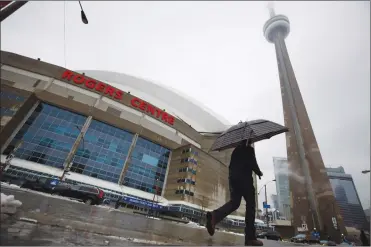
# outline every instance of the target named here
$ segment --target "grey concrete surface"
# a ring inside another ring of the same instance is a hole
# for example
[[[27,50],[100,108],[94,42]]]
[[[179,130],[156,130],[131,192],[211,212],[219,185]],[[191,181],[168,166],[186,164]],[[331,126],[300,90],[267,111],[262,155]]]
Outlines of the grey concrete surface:
[[[30,191],[21,190],[16,188],[2,186],[0,191],[6,194],[13,194],[17,200],[23,201],[23,204],[19,210],[19,217],[25,217],[34,219],[38,221],[37,226],[29,238],[33,241],[39,241],[39,245],[50,245],[54,243],[52,239],[56,239],[57,245],[75,245],[102,245],[97,242],[104,241],[109,236],[115,236],[122,237],[122,239],[111,237],[112,241],[123,241],[123,244],[131,244],[130,239],[138,239],[147,240],[153,246],[155,243],[177,245],[225,245],[229,246],[238,245],[242,246],[244,242],[243,236],[222,232],[218,232],[211,238],[205,229],[192,228],[181,223],[150,219],[140,215],[135,215],[122,212],[104,207],[92,206],[66,199],[56,198]],[[273,246],[292,245],[294,244],[265,240],[264,239],[265,245]],[[72,236],[69,230],[83,234],[81,235],[77,234],[75,240],[71,240]],[[59,231],[64,232],[56,236],[66,236],[61,238],[51,238]],[[85,234],[89,238],[84,238]],[[7,241],[12,238],[8,237]]]

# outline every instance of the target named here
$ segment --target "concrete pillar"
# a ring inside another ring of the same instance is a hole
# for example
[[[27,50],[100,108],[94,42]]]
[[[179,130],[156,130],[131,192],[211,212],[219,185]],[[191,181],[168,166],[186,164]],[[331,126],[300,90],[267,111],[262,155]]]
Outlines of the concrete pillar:
[[[4,128],[1,133],[2,139],[0,142],[1,144],[1,153],[3,153],[12,140],[35,110],[38,105],[39,105],[40,101],[36,99],[35,95],[31,95],[28,100],[27,99],[21,107],[13,117],[7,124]],[[29,103],[33,105],[30,107]]]
[[[164,196],[165,192],[166,185],[167,183],[167,179],[169,171],[171,160],[172,156],[172,152],[170,150],[170,153],[167,166],[166,172],[164,180],[163,188],[162,191],[161,196]]]
[[[76,152],[79,145],[87,130],[90,125],[90,124],[92,120],[92,116],[89,116],[87,119],[74,143],[66,159],[65,158],[64,166],[63,164],[65,171],[69,167],[70,163],[72,160],[72,158]]]
[[[89,115],[86,121],[82,127],[79,134],[74,143],[64,163],[64,171],[61,177],[61,179],[62,181],[64,177],[66,172],[67,172],[73,157],[77,150],[79,145],[91,123],[93,119],[93,118],[91,115],[92,112],[95,106],[96,107],[98,105],[102,97],[101,95],[101,97],[97,99],[94,105],[89,108]]]

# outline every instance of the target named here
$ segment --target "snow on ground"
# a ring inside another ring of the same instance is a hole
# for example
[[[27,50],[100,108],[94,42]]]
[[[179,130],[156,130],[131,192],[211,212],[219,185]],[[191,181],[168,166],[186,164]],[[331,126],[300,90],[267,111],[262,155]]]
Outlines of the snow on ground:
[[[201,226],[197,223],[191,221],[186,224],[185,225],[192,228],[206,228],[203,226]]]
[[[198,228],[202,229],[206,227],[204,226],[202,226],[197,223],[193,222],[188,222],[190,223],[184,224],[188,227],[194,228]],[[225,230],[216,230],[216,231],[225,233],[239,236],[244,236],[244,234],[242,233],[238,233]]]
[[[94,205],[97,207],[107,209],[113,211],[121,211],[119,210],[114,208],[107,205],[103,205],[105,204],[101,205]]]
[[[220,230],[220,232],[221,232],[234,235],[240,236],[244,236],[244,234],[242,233],[238,233],[224,230]]]
[[[7,195],[3,193],[2,192],[0,196],[1,200],[1,213],[4,214],[4,213],[11,214],[15,214],[17,210],[17,208],[21,206],[22,204],[22,202],[14,198],[14,195]]]
[[[147,218],[148,218],[156,220],[161,220],[161,218],[153,217],[151,216],[147,216]]]
[[[116,236],[107,236],[108,238],[115,239],[137,243],[145,244],[158,245],[168,245],[168,243],[164,242],[149,240],[133,238],[129,238]]]
[[[15,184],[11,184],[3,182],[1,182],[1,186],[9,187],[20,188],[20,186]]]
[[[3,193],[1,193],[1,206],[4,207],[2,206],[18,207],[22,205],[22,202],[18,200],[15,200],[14,195],[6,195]]]

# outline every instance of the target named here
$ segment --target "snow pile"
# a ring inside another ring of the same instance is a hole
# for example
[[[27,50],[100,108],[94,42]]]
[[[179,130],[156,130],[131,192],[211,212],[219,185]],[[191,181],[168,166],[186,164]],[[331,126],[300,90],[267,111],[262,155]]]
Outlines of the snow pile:
[[[130,242],[142,244],[157,245],[168,245],[168,243],[164,242],[156,241],[152,240],[140,239],[127,237],[113,236],[106,236],[109,238],[113,239],[117,239],[125,241],[129,241]]]
[[[147,216],[147,218],[157,220],[161,220],[161,218],[159,218],[151,216]]]
[[[186,226],[193,228],[206,228],[203,226],[201,226],[197,223],[191,221],[187,223]]]
[[[233,232],[230,231],[222,230],[219,232],[221,232],[234,235],[240,236],[244,236],[246,234]]]
[[[20,186],[15,184],[11,184],[3,182],[1,182],[1,186],[7,187],[20,188]]]
[[[21,206],[22,204],[22,202],[18,200],[15,200],[14,195],[6,195],[3,193],[1,193],[1,213],[4,214],[4,213],[9,214],[15,214],[17,210],[17,208]]]

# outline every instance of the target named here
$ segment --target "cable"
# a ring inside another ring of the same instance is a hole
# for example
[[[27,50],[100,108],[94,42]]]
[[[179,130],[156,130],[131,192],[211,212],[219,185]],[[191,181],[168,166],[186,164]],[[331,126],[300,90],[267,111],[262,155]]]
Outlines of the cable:
[[[63,50],[64,52],[64,65],[65,69],[67,65],[66,56],[66,1],[64,1],[64,21],[63,30],[64,42],[63,40],[64,44],[63,42],[64,46]]]
[[[63,51],[64,55],[63,53],[64,59],[64,68],[67,69],[67,65],[66,50],[66,1],[64,1],[64,9],[63,32]],[[67,84],[65,84],[66,91],[67,97],[68,99],[69,91]]]

